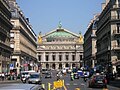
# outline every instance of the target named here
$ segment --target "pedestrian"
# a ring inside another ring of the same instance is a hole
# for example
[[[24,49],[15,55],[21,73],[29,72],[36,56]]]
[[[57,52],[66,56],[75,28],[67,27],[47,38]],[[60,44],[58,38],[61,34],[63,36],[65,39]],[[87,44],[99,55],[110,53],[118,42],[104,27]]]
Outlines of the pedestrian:
[[[60,78],[60,76],[58,72],[57,74],[57,80],[61,79]]]
[[[71,72],[71,79],[73,82],[74,78],[74,74],[75,73]]]
[[[109,84],[110,77],[108,71],[106,74],[107,84]]]
[[[2,81],[4,81],[5,76],[3,72],[1,76],[2,76]]]
[[[0,73],[0,80],[2,80],[2,73]]]

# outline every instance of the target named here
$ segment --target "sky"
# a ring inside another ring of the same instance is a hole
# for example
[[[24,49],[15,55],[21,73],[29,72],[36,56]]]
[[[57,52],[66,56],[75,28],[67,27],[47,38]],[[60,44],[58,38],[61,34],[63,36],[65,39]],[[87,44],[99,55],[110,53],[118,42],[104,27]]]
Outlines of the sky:
[[[43,35],[57,28],[59,23],[60,20],[62,24],[62,28],[66,29],[74,33],[79,34],[79,32],[81,32],[83,36],[84,35],[87,29],[88,24],[95,14],[100,13],[102,11],[101,4],[105,2],[105,0],[16,0],[18,4],[18,5],[23,12],[26,18],[29,18],[30,22],[31,26],[32,24],[33,29],[37,36],[38,35],[40,31]]]

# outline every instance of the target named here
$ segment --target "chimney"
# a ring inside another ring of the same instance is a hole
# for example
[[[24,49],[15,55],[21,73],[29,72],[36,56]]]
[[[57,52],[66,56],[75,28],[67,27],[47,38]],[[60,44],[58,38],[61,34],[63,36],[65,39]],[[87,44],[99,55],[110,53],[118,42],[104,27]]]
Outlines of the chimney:
[[[106,5],[106,3],[102,3],[102,9],[103,11]]]
[[[106,0],[106,6],[108,4],[110,0]]]
[[[29,18],[26,18],[26,19],[29,24]]]

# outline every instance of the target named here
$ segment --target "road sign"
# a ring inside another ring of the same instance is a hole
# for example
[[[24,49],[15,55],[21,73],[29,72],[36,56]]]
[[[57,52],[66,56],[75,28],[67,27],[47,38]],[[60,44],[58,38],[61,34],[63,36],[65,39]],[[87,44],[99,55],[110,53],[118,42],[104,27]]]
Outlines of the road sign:
[[[13,67],[13,64],[10,64],[10,67]]]
[[[11,71],[14,67],[14,65],[12,64],[10,64],[10,69]]]
[[[63,80],[57,80],[59,81],[54,81],[53,84],[54,88],[62,88],[64,84],[63,85]]]

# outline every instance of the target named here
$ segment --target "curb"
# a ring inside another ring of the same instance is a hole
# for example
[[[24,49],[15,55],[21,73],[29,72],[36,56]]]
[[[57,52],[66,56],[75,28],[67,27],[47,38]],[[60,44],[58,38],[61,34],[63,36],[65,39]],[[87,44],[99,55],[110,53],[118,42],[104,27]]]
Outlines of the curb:
[[[20,80],[3,80],[5,81],[0,81],[0,84],[11,83],[18,83],[22,81]]]

